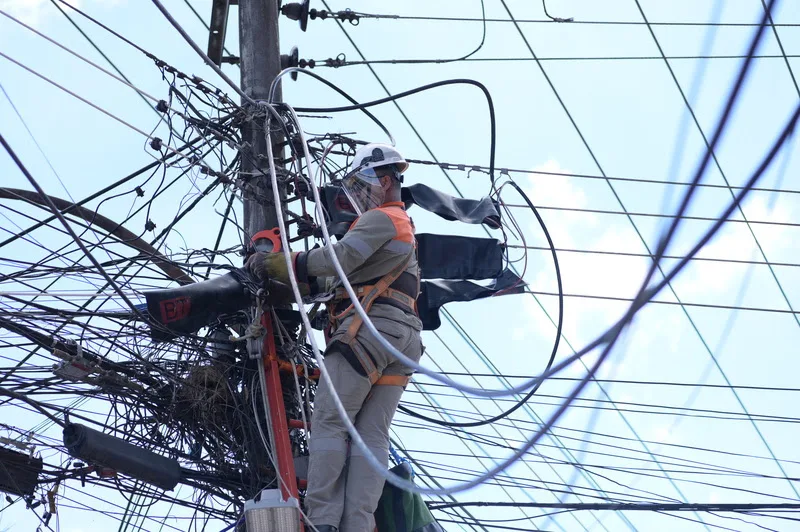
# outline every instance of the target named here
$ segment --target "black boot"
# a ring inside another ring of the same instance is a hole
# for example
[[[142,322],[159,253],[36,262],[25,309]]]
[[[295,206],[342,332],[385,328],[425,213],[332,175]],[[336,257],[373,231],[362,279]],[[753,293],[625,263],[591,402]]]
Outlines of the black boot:
[[[309,529],[313,532],[314,528],[318,532],[338,532],[337,528],[331,525],[315,525],[313,528],[309,527]]]

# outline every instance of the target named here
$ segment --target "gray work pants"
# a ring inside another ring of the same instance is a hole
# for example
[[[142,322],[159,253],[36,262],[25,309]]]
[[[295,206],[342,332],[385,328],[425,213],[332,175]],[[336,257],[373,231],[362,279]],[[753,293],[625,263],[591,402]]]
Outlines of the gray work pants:
[[[313,525],[331,525],[339,528],[340,532],[373,532],[375,525],[373,515],[377,507],[384,483],[383,477],[372,468],[356,445],[349,446],[349,435],[331,397],[331,385],[338,395],[361,437],[380,463],[388,467],[389,443],[389,427],[403,391],[401,386],[371,385],[366,377],[358,373],[340,353],[334,351],[326,356],[325,364],[332,381],[321,381],[316,394],[311,424],[308,488],[305,500],[307,513]],[[375,306],[370,314],[377,328],[393,346],[415,361],[423,355],[420,334],[421,324],[417,318],[390,307],[381,312]],[[379,371],[384,375],[409,375],[411,370],[399,362],[389,353],[362,327],[356,339],[374,358]],[[347,318],[332,337],[336,338],[351,323]],[[373,312],[387,317],[373,316]]]

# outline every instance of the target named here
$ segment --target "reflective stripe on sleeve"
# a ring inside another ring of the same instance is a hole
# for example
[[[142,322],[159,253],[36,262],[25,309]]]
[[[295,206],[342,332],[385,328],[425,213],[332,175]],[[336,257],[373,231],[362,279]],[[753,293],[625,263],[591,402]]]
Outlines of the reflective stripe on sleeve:
[[[356,237],[351,237],[346,239],[346,244],[359,254],[362,258],[366,258],[370,256],[373,250],[368,243],[361,239]]]
[[[406,254],[410,252],[413,248],[413,244],[409,242],[405,242],[400,240],[392,240],[383,246],[383,250],[389,251],[401,254]]]

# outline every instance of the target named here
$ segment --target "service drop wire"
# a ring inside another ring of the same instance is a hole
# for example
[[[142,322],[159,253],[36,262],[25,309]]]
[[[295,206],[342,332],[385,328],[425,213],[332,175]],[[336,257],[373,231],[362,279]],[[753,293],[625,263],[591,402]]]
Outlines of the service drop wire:
[[[726,126],[738,99],[739,94],[747,77],[753,58],[760,44],[765,29],[771,18],[771,12],[778,0],[770,0],[769,5],[765,7],[761,21],[751,41],[746,58],[742,64],[733,87],[728,97],[722,114],[709,144],[697,169],[689,187],[678,209],[672,222],[662,236],[653,256],[653,262],[642,284],[641,291],[647,286],[657,270],[660,260],[667,251],[669,245],[686,210],[703,177],[717,145],[725,130]]]
[[[490,152],[489,177],[494,188],[494,178],[496,143],[496,124],[495,111],[492,98],[487,88],[478,81],[462,78],[439,81],[366,103],[358,103],[322,77],[303,69],[292,67],[284,70],[278,74],[273,82],[270,92],[272,100],[276,84],[279,78],[290,72],[303,72],[314,77],[332,87],[354,104],[350,106],[323,108],[296,108],[295,112],[326,113],[341,112],[355,110],[362,110],[366,112],[366,108],[396,100],[431,89],[442,86],[458,84],[466,84],[478,87],[483,93],[487,102],[490,121]]]
[[[273,80],[270,87],[269,96],[269,102],[275,104],[275,96],[277,89],[279,80],[285,75],[291,73],[302,73],[311,77],[321,82],[336,92],[356,106],[360,106],[359,102],[338,86],[321,76],[313,72],[296,67],[291,67],[281,71]],[[356,107],[369,117],[386,135],[389,139],[392,146],[396,146],[396,141],[386,126],[375,116],[365,108],[360,107]],[[300,127],[299,122],[296,126]]]

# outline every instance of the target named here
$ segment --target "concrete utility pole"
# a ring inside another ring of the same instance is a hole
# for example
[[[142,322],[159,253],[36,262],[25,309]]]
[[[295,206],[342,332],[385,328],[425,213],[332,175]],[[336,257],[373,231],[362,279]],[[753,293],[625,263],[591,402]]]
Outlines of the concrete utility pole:
[[[268,99],[270,85],[281,69],[279,42],[279,0],[238,0],[239,24],[241,89],[255,101]],[[271,187],[268,180],[269,168],[263,120],[244,124],[242,134],[243,140],[252,147],[242,154],[241,168],[242,176],[249,185],[245,188],[244,199],[243,226],[247,234],[248,239],[261,230],[272,229],[278,225]],[[277,135],[273,135],[273,147],[275,158],[281,158],[283,151],[276,146],[281,140]],[[276,96],[278,102],[283,98],[279,87]],[[241,102],[246,109],[246,102]]]

